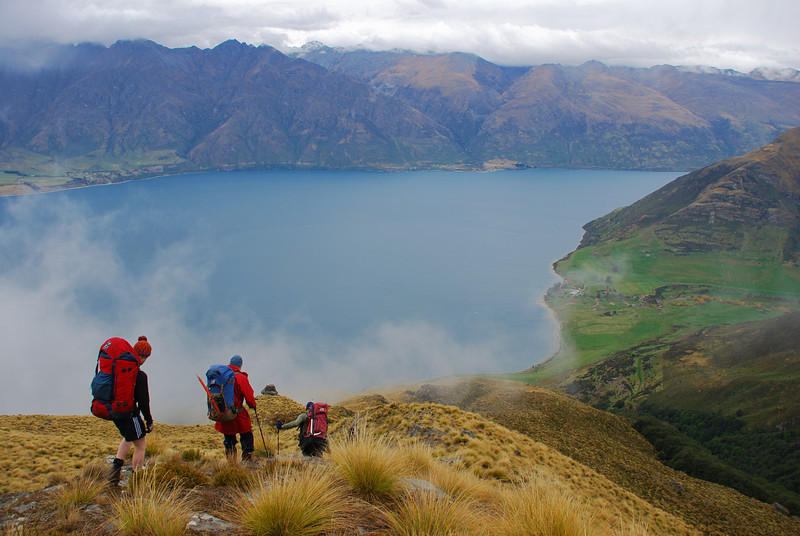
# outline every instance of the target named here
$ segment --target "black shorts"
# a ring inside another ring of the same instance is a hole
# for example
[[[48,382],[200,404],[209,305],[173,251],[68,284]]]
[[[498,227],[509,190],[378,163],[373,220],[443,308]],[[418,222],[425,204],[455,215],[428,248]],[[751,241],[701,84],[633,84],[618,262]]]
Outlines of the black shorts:
[[[299,440],[299,445],[304,456],[315,457],[321,457],[328,449],[327,439],[318,437],[307,437]]]
[[[145,436],[145,425],[141,417],[137,415],[135,418],[116,419],[112,420],[119,430],[125,441],[132,442],[137,440]]]

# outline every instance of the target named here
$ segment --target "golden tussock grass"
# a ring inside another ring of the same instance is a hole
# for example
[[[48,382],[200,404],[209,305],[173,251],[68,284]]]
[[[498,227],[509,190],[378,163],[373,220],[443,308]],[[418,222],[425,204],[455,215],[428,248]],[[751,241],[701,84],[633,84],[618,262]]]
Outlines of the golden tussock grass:
[[[403,501],[403,477],[413,477],[429,481],[452,500],[478,505],[475,515],[494,509],[499,500],[499,490],[515,489],[535,469],[560,482],[588,512],[602,522],[613,521],[620,527],[632,526],[631,519],[638,519],[656,534],[691,534],[681,523],[641,500],[637,503],[630,495],[588,468],[525,436],[479,416],[450,407],[433,404],[386,404],[375,398],[372,403],[356,408],[362,413],[340,410],[338,421],[331,420],[331,453],[326,456],[330,470],[349,492],[351,501],[362,506],[353,510],[369,516],[375,528],[387,522],[375,509],[393,511]],[[209,425],[177,427],[159,424],[155,431],[159,453],[148,456],[146,468],[129,481],[135,490],[142,480],[160,488],[164,496],[166,487],[183,496],[192,488],[224,491],[239,489],[249,492],[256,486],[269,487],[256,476],[265,474],[243,464],[231,464],[223,458],[222,436]],[[46,441],[51,444],[88,444],[88,451],[98,453],[87,457],[86,450],[69,450],[59,465],[41,467],[42,485],[46,476],[58,473],[63,481],[65,473],[77,476],[83,472],[103,481],[110,468],[106,458],[114,452],[120,437],[114,425],[91,417],[45,417],[46,427],[27,417],[0,417],[0,428],[24,438],[23,445]],[[282,456],[269,460],[271,475],[290,474],[303,471],[308,462],[296,454],[296,435],[290,434],[292,439],[281,443]],[[31,488],[30,467],[9,465],[25,477],[27,490]],[[274,430],[269,434],[261,410],[265,437],[278,437]],[[0,448],[9,453],[13,448],[3,443]],[[258,445],[260,431],[254,429]],[[8,474],[2,485],[9,486]]]
[[[350,407],[360,413],[365,426],[370,426],[378,434],[396,441],[401,445],[419,444],[405,449],[428,449],[434,461],[439,460],[456,469],[462,469],[490,485],[510,489],[527,481],[531,473],[537,472],[565,487],[603,526],[611,525],[626,526],[635,519],[648,526],[653,534],[696,534],[693,530],[679,518],[662,510],[621,487],[596,471],[523,434],[507,428],[482,416],[440,404],[388,402],[384,399],[371,397],[346,401]],[[488,498],[492,492],[484,492]]]
[[[48,503],[54,511],[41,513],[64,521],[46,526],[50,535],[81,530],[94,521],[99,535],[118,516],[107,501],[140,500],[124,507],[137,513],[120,518],[117,528],[122,534],[176,534],[185,527],[189,498],[199,501],[195,509],[238,523],[237,533],[295,534],[268,521],[278,517],[318,529],[315,535],[338,536],[401,534],[473,534],[475,523],[488,536],[526,534],[579,534],[586,536],[695,536],[701,533],[728,534],[797,534],[797,526],[763,506],[716,488],[713,495],[704,495],[703,484],[664,470],[652,471],[647,464],[631,465],[629,456],[647,454],[627,427],[618,422],[603,426],[608,418],[582,406],[569,417],[570,426],[580,426],[580,412],[591,419],[584,426],[603,427],[596,437],[620,435],[608,444],[586,444],[587,460],[604,451],[608,458],[599,468],[619,464],[606,474],[542,442],[546,419],[552,420],[560,441],[567,437],[562,423],[540,411],[543,406],[553,411],[570,407],[564,396],[554,396],[555,406],[534,392],[539,407],[527,407],[517,397],[492,418],[440,404],[389,402],[381,396],[363,397],[332,407],[329,430],[331,451],[322,460],[299,457],[295,432],[281,436],[281,456],[266,459],[261,455],[254,464],[228,462],[223,455],[222,436],[209,425],[180,427],[158,424],[154,434],[162,445],[158,453],[147,456],[147,469],[136,474],[127,497],[114,500],[104,493],[92,500],[103,511],[69,508],[57,513],[55,502]],[[114,425],[92,417],[0,416],[0,489],[40,490],[46,480],[65,482],[77,479],[104,481],[120,437]],[[702,518],[702,510],[718,509],[732,516],[747,508],[763,508],[759,524],[736,531],[685,521]],[[303,406],[283,397],[259,397],[259,412],[268,450],[275,433],[274,418],[294,418]],[[672,482],[680,483],[695,502],[687,506],[687,513],[663,510],[662,488]],[[307,512],[290,512],[291,507],[303,507],[306,494],[319,494],[331,492],[330,510],[320,519]],[[642,479],[639,489],[652,490],[652,495],[638,495],[611,478],[624,469],[630,473],[625,480]],[[530,434],[507,427],[525,417],[519,407],[530,409]],[[39,452],[45,444],[56,454],[25,455],[31,448]],[[61,500],[68,505],[84,501],[78,496]],[[491,410],[493,393],[480,400]],[[294,501],[283,501],[270,490],[277,490]],[[26,528],[32,535],[37,528],[34,517]],[[254,426],[257,454],[261,432]],[[260,504],[245,515],[242,506]],[[195,483],[184,480],[187,475],[199,476]],[[574,437],[589,437],[585,430]],[[428,481],[429,486],[409,479]]]
[[[181,459],[188,462],[197,461],[201,460],[203,456],[201,451],[199,449],[192,448],[186,449],[181,452]]]
[[[391,536],[429,536],[433,535],[454,536],[475,536],[487,534],[488,518],[479,514],[473,502],[464,498],[453,499],[445,494],[433,493],[406,493],[396,507],[386,513],[388,528],[386,532]]]
[[[391,500],[400,490],[400,479],[405,473],[403,459],[384,436],[380,436],[367,429],[358,429],[343,439],[332,443],[330,449],[330,458],[337,470],[355,491],[368,499]]]
[[[95,501],[101,493],[105,492],[105,483],[95,479],[81,477],[66,483],[54,491],[51,498],[55,502],[57,511],[61,516],[63,522],[72,523],[80,516],[80,508],[90,504]]]
[[[80,477],[98,481],[102,481],[108,476],[109,466],[103,459],[96,458],[89,461],[83,466],[80,472]]]
[[[174,486],[168,482],[160,481],[154,473],[144,470],[136,473],[139,478],[131,480],[130,493],[112,503],[113,516],[111,521],[121,534],[134,536],[145,535],[178,536],[185,534],[187,522],[192,512],[192,504],[190,499],[180,491],[180,487]]]
[[[568,491],[550,480],[546,480],[537,475],[526,482],[512,490],[503,491],[500,503],[500,513],[494,526],[495,534],[507,536],[599,536],[604,533],[600,532],[592,516],[587,513],[591,510],[583,505]]]
[[[145,457],[151,457],[164,454],[168,447],[164,440],[156,435],[150,435],[146,436]],[[135,446],[131,449],[133,453],[136,448]]]
[[[129,481],[129,486],[135,486],[139,480],[147,481],[151,479],[157,482],[190,489],[197,487],[208,485],[210,480],[200,464],[184,461],[177,452],[166,456],[150,464],[145,468],[133,474]]]
[[[276,474],[267,482],[262,481],[249,492],[240,494],[234,502],[232,518],[253,534],[261,536],[313,536],[332,533],[337,530],[343,530],[348,526],[347,515],[353,504],[342,485],[327,468],[320,466],[312,466],[301,470]]]
[[[463,498],[490,503],[497,499],[498,488],[490,481],[481,478],[471,472],[438,462],[434,460],[428,470],[419,476],[454,498]]]
[[[95,459],[101,459],[114,455],[122,438],[113,423],[89,416],[11,415],[0,415],[0,489],[0,493],[36,489],[46,486],[52,473],[63,473],[69,479],[79,475],[85,464]],[[158,424],[154,432],[147,436],[148,445],[161,444],[161,449],[198,449],[204,454],[222,451],[222,435],[210,425],[184,426]]]
[[[215,487],[230,487],[242,489],[249,489],[257,483],[255,476],[248,470],[236,463],[225,462],[224,464],[217,465],[213,472],[211,479],[211,485]]]
[[[415,476],[419,476],[429,471],[435,462],[432,451],[430,447],[418,441],[412,441],[398,444],[398,449],[404,460],[406,466],[409,473]]]

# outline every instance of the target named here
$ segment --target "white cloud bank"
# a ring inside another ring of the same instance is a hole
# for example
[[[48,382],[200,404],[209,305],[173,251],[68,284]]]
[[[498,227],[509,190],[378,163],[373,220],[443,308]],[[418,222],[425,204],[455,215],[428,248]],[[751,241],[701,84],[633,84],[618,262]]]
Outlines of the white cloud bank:
[[[475,344],[459,343],[441,329],[423,322],[382,323],[345,343],[292,335],[280,328],[265,329],[246,312],[207,310],[213,328],[198,332],[186,322],[187,309],[195,296],[206,292],[213,262],[200,244],[179,241],[140,255],[146,256],[145,269],[130,269],[119,250],[118,229],[137,225],[126,210],[99,216],[83,204],[62,197],[31,196],[14,199],[0,215],[0,364],[5,382],[0,394],[2,414],[87,414],[91,400],[90,387],[99,347],[108,337],[119,336],[133,343],[139,335],[146,334],[154,350],[144,369],[149,375],[153,415],[157,422],[204,422],[204,395],[195,375],[203,376],[208,365],[227,362],[231,355],[240,354],[257,394],[268,382],[276,385],[280,393],[299,401],[322,399],[331,401],[335,391],[352,391],[387,382],[400,382],[486,370],[487,362],[496,364],[501,342],[489,340]]]
[[[256,45],[265,44],[284,50],[315,40],[331,46],[359,46],[379,50],[401,48],[424,52],[471,52],[499,64],[528,65],[552,62],[574,65],[594,58],[612,65],[649,66],[658,64],[703,65],[748,71],[756,67],[800,69],[800,32],[796,32],[800,14],[800,3],[793,0],[711,0],[700,2],[693,0],[648,1],[644,0],[510,0],[502,2],[479,0],[375,0],[354,3],[350,0],[262,0],[105,0],[4,0],[0,5],[0,45],[12,45],[34,40],[51,40],[64,43],[90,41],[108,45],[120,39],[147,38],[169,47],[197,46],[206,49],[230,38]]]

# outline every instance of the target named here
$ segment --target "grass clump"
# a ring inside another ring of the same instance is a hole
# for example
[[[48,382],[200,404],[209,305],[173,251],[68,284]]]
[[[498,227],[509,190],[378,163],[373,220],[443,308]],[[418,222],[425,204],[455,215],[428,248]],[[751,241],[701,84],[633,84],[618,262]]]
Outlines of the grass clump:
[[[201,471],[197,464],[184,461],[175,457],[155,466],[156,472],[163,472],[163,479],[171,479],[178,482],[182,486],[186,488],[193,488],[208,485],[209,481],[209,477]]]
[[[95,458],[84,465],[80,474],[82,478],[99,481],[105,481],[108,475],[110,469],[110,465],[106,460],[99,458]]]
[[[276,473],[270,481],[263,482],[249,493],[242,492],[236,501],[233,517],[252,534],[259,536],[313,536],[330,533],[344,528],[346,515],[352,508],[352,503],[341,486],[329,471],[322,467],[312,467],[305,470],[288,473]]]
[[[454,500],[446,495],[438,493],[410,493],[405,495],[397,509],[387,513],[388,528],[387,534],[391,536],[423,536],[440,535],[465,536],[486,534],[487,521],[476,514],[472,507],[473,502],[462,497]]]
[[[64,484],[70,481],[69,475],[64,471],[56,471],[48,473],[46,476],[45,483],[45,487],[58,486],[56,485]]]
[[[233,487],[241,489],[249,489],[255,482],[253,475],[248,471],[237,464],[233,463],[228,463],[215,471],[211,479],[211,485],[215,487]]]
[[[151,436],[147,438],[145,449],[145,456],[149,458],[149,457],[153,457],[158,455],[162,455],[166,452],[167,448],[164,442],[156,436]]]
[[[590,536],[598,534],[593,527],[593,520],[585,514],[585,507],[554,482],[534,476],[517,488],[503,493],[500,502],[501,514],[494,526],[497,535],[508,536]]]
[[[384,436],[377,436],[369,431],[359,430],[342,442],[332,446],[330,458],[344,478],[356,492],[368,499],[387,500],[392,498],[399,493],[399,483],[405,469],[403,458],[396,449],[392,448]]]
[[[417,441],[404,444],[399,447],[400,453],[403,456],[405,464],[411,474],[419,476],[426,474],[431,468],[435,462],[431,447]]]
[[[194,464],[184,462],[176,458],[170,458],[134,473],[129,480],[129,489],[133,490],[143,482],[150,482],[151,480],[158,484],[170,487],[193,488],[208,485],[210,481],[209,477],[204,473]]]
[[[112,522],[122,534],[134,536],[146,535],[173,536],[184,535],[187,521],[191,514],[191,502],[181,492],[179,488],[157,479],[155,473],[146,470],[136,472],[137,478],[130,481],[134,483],[130,493],[112,504],[113,516]]]
[[[434,462],[422,477],[452,497],[483,501],[491,501],[495,499],[497,494],[495,487],[488,482],[480,478],[470,471],[463,469]]]
[[[64,520],[68,522],[76,520],[79,516],[80,508],[90,504],[101,494],[104,489],[104,483],[97,480],[81,477],[68,482],[58,489],[53,494],[53,499],[57,506],[57,510]]]
[[[196,462],[202,460],[202,454],[200,450],[201,449],[193,448],[182,450],[181,455],[181,459],[186,462]]]

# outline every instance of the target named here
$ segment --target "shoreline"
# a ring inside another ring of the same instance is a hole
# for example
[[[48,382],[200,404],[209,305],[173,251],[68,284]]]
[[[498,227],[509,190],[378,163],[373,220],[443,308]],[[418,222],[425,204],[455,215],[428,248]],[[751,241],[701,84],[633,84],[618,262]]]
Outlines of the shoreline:
[[[551,361],[561,352],[563,345],[563,325],[557,314],[549,305],[547,299],[547,295],[552,291],[561,288],[564,282],[563,277],[558,274],[553,267],[555,263],[551,264],[551,270],[558,280],[552,285],[541,295],[537,301],[542,307],[544,307],[556,328],[553,334],[553,341],[556,347],[543,360],[532,365],[526,369],[518,372],[518,374],[522,374],[531,372],[538,367],[546,364]]]

